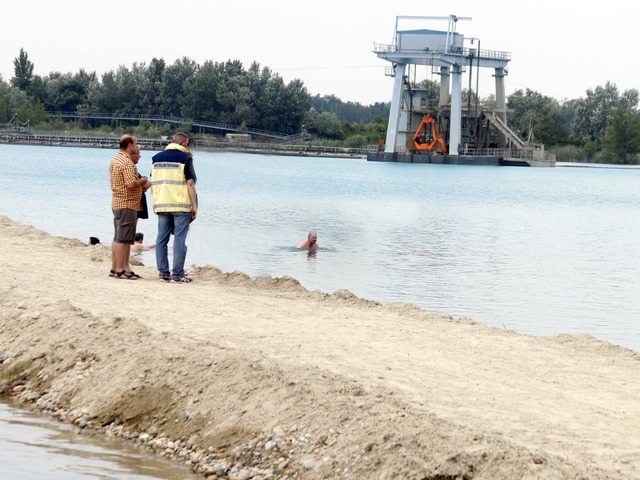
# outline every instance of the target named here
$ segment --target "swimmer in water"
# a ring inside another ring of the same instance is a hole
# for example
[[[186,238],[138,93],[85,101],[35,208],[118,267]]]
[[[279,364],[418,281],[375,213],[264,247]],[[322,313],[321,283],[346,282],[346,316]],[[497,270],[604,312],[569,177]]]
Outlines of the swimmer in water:
[[[155,244],[147,246],[143,246],[144,234],[139,232],[135,234],[134,243],[131,247],[132,253],[137,254],[155,248]]]
[[[320,248],[320,246],[316,243],[317,241],[317,236],[316,232],[311,231],[313,232],[309,232],[307,240],[299,243],[296,248],[299,249],[316,250]]]

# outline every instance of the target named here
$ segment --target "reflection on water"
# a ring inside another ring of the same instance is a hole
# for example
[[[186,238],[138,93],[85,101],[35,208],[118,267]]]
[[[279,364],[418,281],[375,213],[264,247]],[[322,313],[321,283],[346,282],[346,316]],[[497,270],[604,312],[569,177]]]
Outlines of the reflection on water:
[[[175,464],[155,456],[148,452],[130,447],[120,440],[111,441],[88,434],[77,434],[72,427],[23,409],[16,408],[0,400],[0,478],[14,480],[69,480],[82,479],[145,480],[156,479],[177,480],[202,478]]]
[[[345,288],[362,297],[384,302],[403,301],[452,316],[466,316],[495,327],[539,335],[586,333],[640,351],[640,330],[635,322],[640,315],[640,168],[508,168],[382,163],[359,160],[303,158],[195,151],[195,163],[198,174],[199,215],[189,234],[187,264],[213,265],[226,272],[237,270],[252,275],[293,276],[309,289],[330,292]],[[113,233],[107,170],[114,152],[97,149],[57,148],[0,145],[0,197],[1,213],[57,235],[86,239],[97,235],[107,245]],[[315,256],[294,250],[295,244],[311,230],[317,231],[322,248]],[[158,231],[153,217],[138,224],[150,244]],[[155,266],[154,251],[142,254],[145,265]],[[140,161],[140,172],[149,172],[149,155]],[[78,170],[85,174],[80,185],[76,180]]]

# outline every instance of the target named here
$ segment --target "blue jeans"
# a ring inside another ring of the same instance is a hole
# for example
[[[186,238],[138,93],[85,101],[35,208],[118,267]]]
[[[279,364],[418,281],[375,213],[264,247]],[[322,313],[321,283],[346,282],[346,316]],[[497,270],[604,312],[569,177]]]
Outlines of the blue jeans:
[[[173,253],[173,278],[177,280],[181,279],[184,275],[184,265],[187,252],[186,239],[189,230],[191,214],[190,212],[168,212],[158,214],[158,234],[156,242],[156,257],[157,267],[161,275],[166,276],[170,274],[168,258],[168,244],[171,234],[174,234]]]

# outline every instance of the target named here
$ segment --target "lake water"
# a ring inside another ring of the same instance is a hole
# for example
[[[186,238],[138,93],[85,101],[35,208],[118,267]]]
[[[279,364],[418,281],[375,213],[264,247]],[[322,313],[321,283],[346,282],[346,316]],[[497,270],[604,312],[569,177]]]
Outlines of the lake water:
[[[79,436],[72,427],[22,408],[16,408],[7,402],[0,402],[0,478],[8,480],[84,480],[88,479],[119,480],[148,480],[152,479],[181,480],[202,478],[171,462],[167,461],[146,451],[128,447],[119,440],[110,440],[87,434]]]
[[[345,288],[359,296],[383,302],[403,301],[456,317],[465,316],[492,326],[535,335],[586,334],[640,351],[640,278],[640,168],[557,167],[548,169],[378,163],[357,159],[304,158],[195,150],[195,165],[198,176],[199,215],[189,235],[187,264],[214,265],[224,271],[240,270],[250,275],[293,276],[307,288],[330,292]],[[0,145],[0,213],[56,235],[86,239],[95,235],[108,245],[113,235],[108,166],[116,151],[97,149]],[[311,230],[317,231],[321,250],[312,257],[293,248]],[[155,216],[138,224],[147,244],[155,241],[157,227]],[[139,166],[141,174],[149,174],[152,151],[143,151]],[[143,255],[144,264],[156,266],[152,251]]]

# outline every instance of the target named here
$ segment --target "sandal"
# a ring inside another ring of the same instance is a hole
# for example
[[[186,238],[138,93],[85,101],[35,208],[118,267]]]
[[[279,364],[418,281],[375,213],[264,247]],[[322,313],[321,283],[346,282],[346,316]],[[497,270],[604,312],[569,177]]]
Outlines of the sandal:
[[[170,283],[189,284],[193,282],[193,279],[192,279],[186,275],[184,275],[180,278],[172,278],[170,281]]]
[[[112,269],[111,269],[109,273],[109,277],[115,277],[116,273],[116,271]]]
[[[135,274],[132,272],[127,272],[123,270],[124,271],[116,272],[115,274],[115,278],[121,279],[125,279],[136,280],[142,277],[138,276],[140,275]]]

